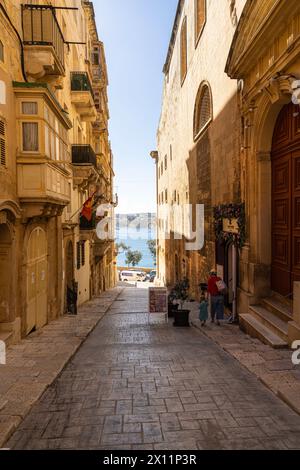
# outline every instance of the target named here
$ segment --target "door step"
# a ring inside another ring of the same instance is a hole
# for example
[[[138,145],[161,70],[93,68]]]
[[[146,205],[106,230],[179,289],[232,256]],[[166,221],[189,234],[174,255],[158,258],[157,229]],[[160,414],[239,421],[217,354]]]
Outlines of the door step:
[[[250,314],[240,314],[239,316],[241,329],[251,336],[258,338],[265,344],[269,345],[276,349],[280,349],[288,347],[288,343],[260,321],[253,314],[249,313]]]
[[[257,306],[250,306],[249,310],[252,315],[266,327],[270,329],[274,333],[288,343],[288,323],[280,318],[274,313],[261,306]]]
[[[264,299],[261,302],[262,306],[274,314],[283,321],[286,322],[292,321],[292,308],[288,304],[281,301],[275,297],[272,297]]]

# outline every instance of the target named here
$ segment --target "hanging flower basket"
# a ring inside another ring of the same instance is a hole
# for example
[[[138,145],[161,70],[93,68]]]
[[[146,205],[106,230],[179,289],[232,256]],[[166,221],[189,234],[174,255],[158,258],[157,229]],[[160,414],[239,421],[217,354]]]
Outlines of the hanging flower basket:
[[[241,248],[243,247],[246,241],[246,227],[245,204],[243,203],[239,204],[235,204],[221,205],[214,207],[215,231],[215,236],[218,241],[229,242],[233,243],[236,247]],[[238,226],[238,233],[227,232],[223,230],[224,226],[224,219],[228,219],[231,223],[232,220],[237,220]]]

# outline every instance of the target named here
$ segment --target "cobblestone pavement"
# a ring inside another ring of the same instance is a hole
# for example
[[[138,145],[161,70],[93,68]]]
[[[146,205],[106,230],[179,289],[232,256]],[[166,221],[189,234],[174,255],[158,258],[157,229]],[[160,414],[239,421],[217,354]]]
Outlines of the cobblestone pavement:
[[[8,347],[5,365],[0,366],[0,448],[4,444],[47,388],[57,377],[80,346],[121,292],[121,288],[115,288],[103,294],[98,298],[86,303],[80,307],[76,316],[63,316],[52,322],[43,328],[33,333],[16,345]]]
[[[231,325],[226,322],[223,323],[221,328],[214,324],[208,323],[203,329],[198,318],[198,302],[186,304],[191,311],[190,318],[194,326],[198,328],[210,339],[216,343],[257,377],[264,384],[293,408],[300,416],[300,365],[293,365],[291,360],[293,351],[290,349],[283,349],[275,350],[271,346],[263,344],[259,339],[252,338],[241,331],[238,325]]]
[[[179,449],[300,449],[300,416],[295,413],[234,359],[195,328],[175,328],[171,325],[155,324],[148,325],[147,304],[147,291],[142,289],[124,289],[108,313],[98,325],[59,377],[45,393],[19,427],[5,447],[19,449]]]

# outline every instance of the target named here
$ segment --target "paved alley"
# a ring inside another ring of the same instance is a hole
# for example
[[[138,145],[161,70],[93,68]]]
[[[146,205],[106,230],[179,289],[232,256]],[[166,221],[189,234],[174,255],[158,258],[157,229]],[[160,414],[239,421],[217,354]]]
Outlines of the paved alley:
[[[170,320],[169,325],[161,323],[148,325],[148,293],[146,289],[124,288],[105,316],[84,343],[57,379],[47,390],[5,446],[20,449],[156,449],[160,450],[189,449],[300,449],[300,416],[295,413],[235,360],[195,328],[174,328]]]

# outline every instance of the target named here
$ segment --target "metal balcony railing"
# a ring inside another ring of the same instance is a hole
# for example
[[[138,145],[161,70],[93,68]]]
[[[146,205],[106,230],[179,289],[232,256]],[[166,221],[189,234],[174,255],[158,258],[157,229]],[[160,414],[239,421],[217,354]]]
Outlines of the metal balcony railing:
[[[86,231],[91,231],[96,229],[96,213],[97,212],[93,211],[92,218],[89,222],[85,217],[81,216],[80,217],[80,230],[83,231],[88,230]]]
[[[92,165],[97,166],[97,159],[96,155],[94,151],[90,145],[73,145],[72,148],[72,163],[76,165],[76,164],[83,165]]]
[[[88,75],[87,72],[71,72],[71,91],[89,91],[93,97],[94,99],[94,95],[92,86]]]
[[[55,14],[55,10],[52,6],[38,5],[26,5],[22,5],[23,42],[26,45],[34,46],[38,45],[53,46],[53,47],[60,62],[63,67],[65,63],[64,52],[64,38]]]

